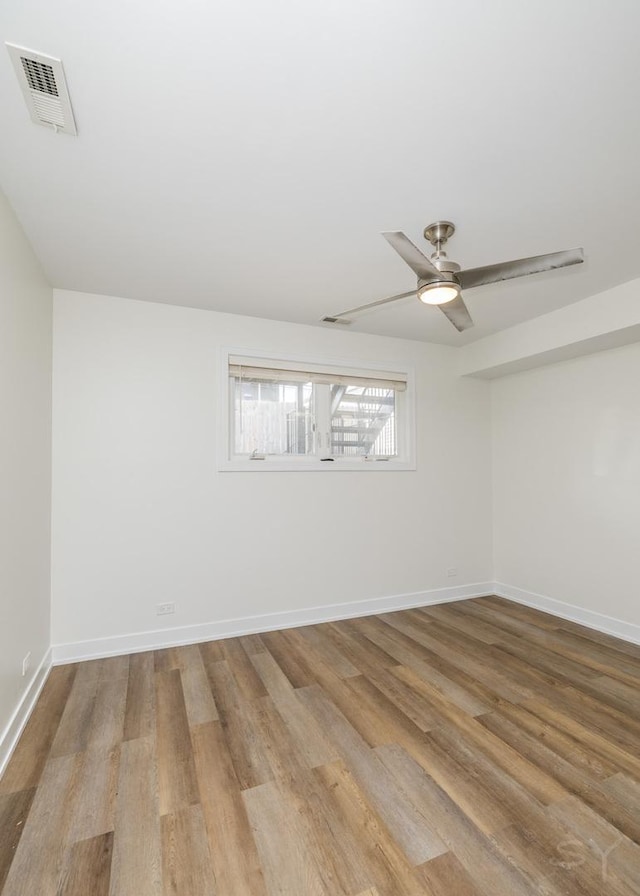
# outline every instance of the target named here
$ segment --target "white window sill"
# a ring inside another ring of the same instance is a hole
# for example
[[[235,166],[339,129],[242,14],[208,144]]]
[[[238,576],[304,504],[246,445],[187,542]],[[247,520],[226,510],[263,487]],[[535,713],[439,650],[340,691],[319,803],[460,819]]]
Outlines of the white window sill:
[[[221,461],[218,465],[219,472],[354,472],[392,472],[411,471],[416,469],[415,462],[399,460],[347,460],[321,461],[315,458],[300,458],[296,460],[273,458],[268,457],[263,460],[238,459]]]

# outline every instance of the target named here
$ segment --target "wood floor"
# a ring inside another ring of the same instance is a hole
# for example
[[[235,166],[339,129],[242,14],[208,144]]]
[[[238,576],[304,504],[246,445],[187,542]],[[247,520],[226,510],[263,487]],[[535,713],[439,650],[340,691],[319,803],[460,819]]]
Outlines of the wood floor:
[[[0,892],[5,896],[426,896],[640,895],[640,648],[497,598],[484,598],[452,604],[54,668],[0,786]]]

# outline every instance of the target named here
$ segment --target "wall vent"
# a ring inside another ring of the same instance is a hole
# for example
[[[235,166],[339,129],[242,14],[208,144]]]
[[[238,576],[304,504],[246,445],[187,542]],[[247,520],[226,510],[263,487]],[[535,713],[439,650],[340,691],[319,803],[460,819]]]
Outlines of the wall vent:
[[[57,132],[77,135],[76,127],[61,60],[22,47],[7,43],[7,47],[32,120],[36,123],[53,129]]]

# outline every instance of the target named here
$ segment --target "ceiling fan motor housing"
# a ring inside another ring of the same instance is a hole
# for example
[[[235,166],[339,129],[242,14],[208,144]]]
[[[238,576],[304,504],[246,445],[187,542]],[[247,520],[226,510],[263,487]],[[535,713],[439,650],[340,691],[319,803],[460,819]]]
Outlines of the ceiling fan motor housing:
[[[439,257],[432,256],[431,261],[433,265],[440,272],[440,276],[427,279],[418,279],[418,288],[426,283],[439,282],[447,282],[458,283],[457,279],[455,275],[460,269],[460,265],[448,259],[444,253],[440,253]]]
[[[447,283],[451,283],[457,286],[460,286],[454,272],[442,272],[441,276],[436,278],[428,279],[419,278],[417,282],[417,289],[419,290],[426,286],[438,283],[442,284]]]

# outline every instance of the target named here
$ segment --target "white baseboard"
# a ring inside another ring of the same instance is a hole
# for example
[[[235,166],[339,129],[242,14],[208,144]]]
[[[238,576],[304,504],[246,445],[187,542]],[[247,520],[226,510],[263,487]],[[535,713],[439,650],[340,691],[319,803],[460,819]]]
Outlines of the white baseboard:
[[[494,594],[640,645],[640,626],[564,602],[502,583],[486,582],[322,606],[236,618],[187,626],[127,634],[84,641],[52,645],[52,660],[54,665],[176,646],[345,619],[462,600]]]
[[[33,709],[50,671],[52,664],[52,651],[50,647],[46,652],[40,664],[34,673],[19,703],[0,737],[0,777],[1,777]]]
[[[561,618],[574,622],[632,643],[640,644],[640,625],[628,622],[552,598],[524,590],[514,586],[496,582],[494,586],[494,594],[515,602],[523,604]]]
[[[494,594],[493,583],[487,582],[425,591],[303,609],[277,612],[188,626],[136,633],[79,642],[53,645],[53,663],[58,664],[164,648],[181,645],[307,625],[461,600]]]
[[[44,685],[52,665],[137,652],[205,641],[370,615],[479,597],[495,594],[509,600],[526,605],[633,643],[640,644],[640,625],[635,624],[502,583],[486,582],[304,609],[278,612],[194,625],[56,645],[49,649],[34,674],[9,722],[0,736],[0,777],[4,770]]]

